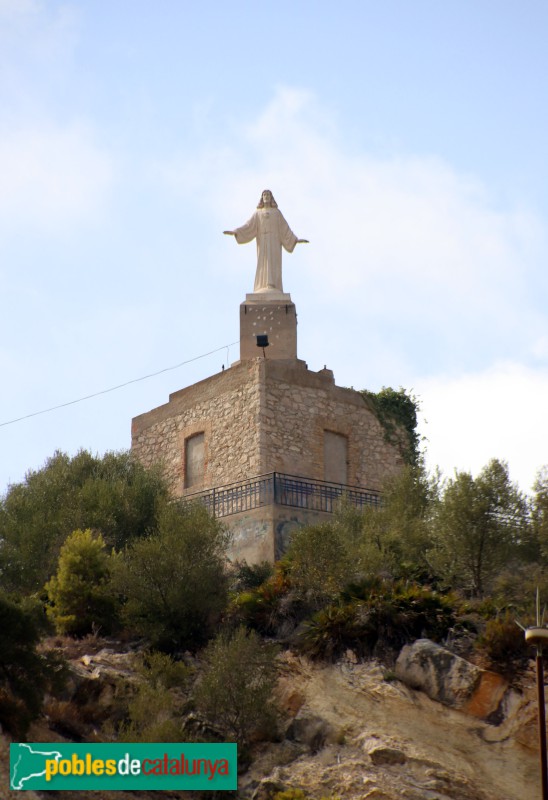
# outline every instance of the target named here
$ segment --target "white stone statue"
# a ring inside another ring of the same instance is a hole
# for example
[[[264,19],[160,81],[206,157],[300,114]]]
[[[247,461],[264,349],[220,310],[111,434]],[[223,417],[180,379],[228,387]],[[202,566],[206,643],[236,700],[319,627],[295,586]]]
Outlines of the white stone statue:
[[[298,243],[308,243],[308,240],[297,238],[282,215],[270,190],[264,190],[256,210],[252,217],[242,226],[230,231],[224,231],[224,235],[234,235],[238,244],[244,244],[256,239],[257,245],[257,268],[254,287],[254,293],[278,292],[283,293],[282,280],[282,245],[290,254]]]

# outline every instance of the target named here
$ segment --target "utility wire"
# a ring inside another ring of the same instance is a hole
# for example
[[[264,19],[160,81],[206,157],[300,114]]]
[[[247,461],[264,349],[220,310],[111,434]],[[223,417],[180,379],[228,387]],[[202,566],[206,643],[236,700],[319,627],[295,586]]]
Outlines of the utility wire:
[[[174,370],[192,362],[199,360],[222,350],[227,349],[228,355],[228,348],[239,343],[233,342],[198,356],[189,359],[180,363],[126,382],[107,389],[103,390],[45,409],[38,411],[7,421],[0,423],[0,427],[14,424],[20,421],[85,401],[117,390],[138,382],[157,376],[166,372]]]

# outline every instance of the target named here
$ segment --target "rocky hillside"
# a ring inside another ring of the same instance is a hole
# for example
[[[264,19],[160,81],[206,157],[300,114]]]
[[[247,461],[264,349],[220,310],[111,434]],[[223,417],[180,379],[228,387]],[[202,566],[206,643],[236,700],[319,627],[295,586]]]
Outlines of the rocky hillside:
[[[424,639],[403,650],[394,673],[375,662],[360,663],[351,652],[335,666],[315,663],[286,651],[281,657],[281,677],[278,688],[278,700],[285,713],[285,738],[277,743],[258,743],[251,768],[240,777],[240,797],[266,800],[282,789],[299,788],[313,798],[337,796],[344,800],[523,800],[540,796],[536,742],[536,706],[532,672],[526,675],[521,689],[509,688],[503,679],[480,670]],[[81,694],[86,684],[93,702],[108,710],[118,676],[128,679],[127,656],[105,651],[73,659],[73,687]],[[16,792],[8,792],[8,743],[5,738],[0,745],[0,782],[3,800],[15,800]],[[58,741],[64,738],[43,725],[34,728],[29,739]],[[112,793],[114,800],[124,800],[121,793]],[[26,792],[26,800],[36,800],[32,792]],[[78,792],[76,800],[87,793]],[[63,800],[71,800],[65,791]]]
[[[288,730],[289,740],[267,749],[241,783],[245,794],[264,773],[267,780],[285,786],[297,786],[317,797],[332,793],[342,798],[388,800],[522,800],[539,796],[539,786],[534,722],[534,691],[530,690],[523,695],[512,692],[507,696],[507,715],[497,726],[462,711],[448,707],[407,686],[399,680],[385,680],[386,670],[377,663],[359,664],[347,659],[334,666],[317,665],[286,655],[286,667],[281,690],[287,709],[293,707],[296,715]],[[292,761],[296,749],[307,749]]]

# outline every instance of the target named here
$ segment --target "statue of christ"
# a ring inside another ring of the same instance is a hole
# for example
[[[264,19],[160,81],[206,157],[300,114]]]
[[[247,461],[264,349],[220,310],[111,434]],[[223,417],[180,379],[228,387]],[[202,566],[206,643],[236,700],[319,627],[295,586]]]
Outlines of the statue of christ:
[[[282,245],[287,252],[292,253],[297,243],[309,243],[304,239],[298,239],[289,226],[279,209],[270,190],[264,190],[256,211],[245,224],[231,231],[224,231],[224,235],[234,235],[238,244],[244,244],[256,239],[257,245],[257,267],[254,288],[254,293],[283,292],[282,279]]]

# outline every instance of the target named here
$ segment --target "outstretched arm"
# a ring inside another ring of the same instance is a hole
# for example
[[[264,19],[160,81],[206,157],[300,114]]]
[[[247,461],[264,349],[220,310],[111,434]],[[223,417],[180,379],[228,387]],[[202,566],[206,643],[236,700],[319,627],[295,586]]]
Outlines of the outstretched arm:
[[[238,244],[244,244],[250,242],[256,237],[258,230],[258,224],[257,213],[254,213],[252,217],[243,225],[238,227],[233,230],[224,231],[223,234],[234,236]]]

